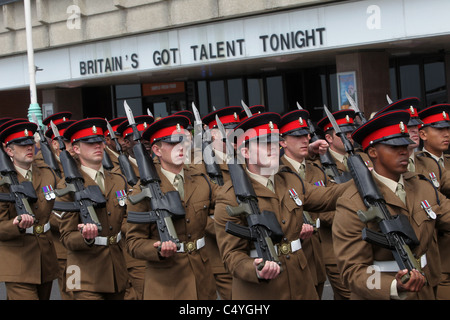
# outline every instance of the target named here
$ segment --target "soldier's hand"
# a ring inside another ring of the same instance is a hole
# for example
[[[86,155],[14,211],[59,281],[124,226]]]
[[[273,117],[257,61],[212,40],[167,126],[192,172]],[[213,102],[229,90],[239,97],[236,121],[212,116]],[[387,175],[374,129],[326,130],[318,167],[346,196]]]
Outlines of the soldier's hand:
[[[84,239],[85,238],[87,240],[91,240],[98,236],[98,229],[96,224],[91,224],[87,223],[89,224],[78,224],[78,229],[81,233]]]
[[[263,268],[259,271],[258,268],[259,264],[263,262],[263,258],[255,258],[253,262],[256,271],[259,278],[262,279],[268,280],[276,278],[280,273],[280,268],[279,264],[273,261],[266,261]]]
[[[305,240],[305,239],[309,239],[313,234],[314,230],[314,228],[312,225],[305,223],[303,223],[301,232],[300,233],[300,239]]]
[[[319,139],[309,144],[308,149],[310,155],[315,155],[320,154],[322,155],[326,153],[328,149],[329,145],[327,141],[322,139]]]
[[[177,247],[175,243],[171,241],[166,241],[161,243],[161,241],[158,241],[154,243],[154,247],[159,249],[159,252],[160,256],[165,258],[173,256],[177,251]]]
[[[425,277],[421,274],[418,270],[414,269],[409,273],[410,277],[410,278],[406,283],[402,283],[401,279],[404,275],[408,274],[408,271],[409,270],[406,269],[398,271],[395,277],[397,281],[397,289],[399,292],[402,291],[416,292],[420,291],[423,286],[425,285],[426,281]]]
[[[13,224],[17,226],[22,229],[26,229],[30,227],[34,224],[34,217],[28,214],[23,214],[19,216],[14,217]]]

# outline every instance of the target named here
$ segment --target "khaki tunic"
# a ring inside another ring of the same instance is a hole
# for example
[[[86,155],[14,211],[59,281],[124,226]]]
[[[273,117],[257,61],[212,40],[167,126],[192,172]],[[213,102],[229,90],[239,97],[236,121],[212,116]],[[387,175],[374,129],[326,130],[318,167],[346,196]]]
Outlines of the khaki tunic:
[[[253,299],[257,300],[272,299],[280,300],[295,299],[318,299],[310,269],[303,249],[284,255],[279,256],[283,270],[278,277],[269,281],[263,281],[258,279],[253,263],[254,259],[249,255],[253,245],[250,241],[231,235],[225,231],[225,226],[228,221],[247,226],[246,217],[230,217],[226,211],[227,206],[238,206],[231,182],[227,182],[224,186],[217,198],[215,213],[215,225],[218,245],[226,267],[233,276],[232,299]],[[250,178],[255,192],[258,197],[258,204],[261,211],[265,210],[274,212],[284,234],[283,243],[298,240],[303,221],[303,209],[318,212],[334,209],[337,197],[343,192],[347,184],[337,185],[332,188],[319,187],[306,183],[302,183],[298,176],[285,167],[275,175],[275,194],[261,184]],[[288,190],[294,188],[303,204],[299,207],[290,196]]]
[[[153,247],[154,242],[159,241],[159,234],[156,228],[156,224],[139,224],[127,223],[127,234],[126,239],[129,252],[134,258],[146,260],[146,270],[144,288],[144,300],[159,300],[163,299],[174,300],[207,300],[216,299],[216,291],[214,279],[207,253],[201,248],[190,253],[180,252],[169,258],[164,259],[159,257],[157,249]],[[184,166],[184,189],[185,197],[182,202],[184,206],[186,214],[184,218],[173,220],[177,235],[181,242],[195,241],[204,237],[208,217],[211,212],[215,202],[215,194],[217,186],[209,182],[209,178],[193,167]],[[156,165],[157,171],[161,181],[160,186],[163,193],[176,190],[160,170],[160,165]],[[151,209],[148,201],[142,201],[134,205],[129,202],[127,211],[142,212],[147,212]],[[133,194],[140,193],[139,183],[133,190]]]
[[[77,225],[81,222],[78,212],[67,212],[63,217],[61,221],[61,240],[63,244],[67,249],[67,267],[76,266],[80,267],[80,288],[73,286],[67,290],[72,291],[86,291],[102,293],[116,293],[125,290],[128,280],[128,276],[123,251],[124,241],[123,236],[119,243],[105,246],[101,245],[88,245],[78,230]],[[126,207],[120,206],[116,195],[116,191],[123,190],[127,188],[126,182],[123,176],[105,170],[105,190],[104,195],[107,201],[105,208],[96,208],[96,212],[102,227],[102,231],[98,236],[107,237],[117,236],[121,229],[123,219],[125,215]],[[85,181],[85,186],[95,185],[95,182],[85,173],[80,169]],[[71,194],[57,200],[60,201],[73,201]],[[66,275],[69,279],[70,274]],[[65,187],[62,184],[60,188]]]
[[[338,201],[333,227],[333,238],[334,248],[345,283],[349,286],[352,299],[390,299],[390,287],[396,273],[381,272],[380,280],[377,284],[377,289],[370,288],[367,284],[372,281],[369,277],[373,277],[373,272],[368,273],[368,269],[375,261],[390,261],[394,259],[391,251],[369,243],[362,239],[362,229],[366,226],[372,230],[379,231],[378,223],[370,222],[365,225],[356,214],[357,210],[365,210],[365,207],[355,185],[353,183]],[[419,178],[419,175],[412,173],[404,173],[406,197],[406,205],[389,189],[375,178],[376,184],[385,200],[388,209],[392,215],[403,214],[407,216],[420,242],[419,246],[412,251],[418,257],[426,254],[427,265],[423,268],[428,284],[418,294],[408,293],[408,298],[415,299],[435,299],[433,291],[439,282],[441,272],[435,227],[442,230],[450,230],[450,202],[441,193],[436,193],[430,182]],[[428,200],[434,212],[438,215],[436,220],[431,219],[421,207],[421,201]],[[437,195],[440,202],[438,205]]]
[[[36,284],[40,284],[51,281],[57,278],[59,273],[55,248],[50,231],[39,234],[28,234],[19,231],[19,228],[12,223],[14,219],[17,215],[14,203],[0,202],[0,282],[16,282]],[[54,201],[47,201],[43,192],[42,187],[50,185],[54,188],[58,182],[58,178],[54,174],[48,167],[42,165],[32,164],[32,183],[38,198],[37,202],[30,204],[33,211],[38,221],[38,225],[44,225],[48,222],[53,206]],[[9,187],[5,186],[0,187],[0,192],[5,193],[9,193]],[[24,178],[19,174],[17,174],[19,182],[23,182]]]

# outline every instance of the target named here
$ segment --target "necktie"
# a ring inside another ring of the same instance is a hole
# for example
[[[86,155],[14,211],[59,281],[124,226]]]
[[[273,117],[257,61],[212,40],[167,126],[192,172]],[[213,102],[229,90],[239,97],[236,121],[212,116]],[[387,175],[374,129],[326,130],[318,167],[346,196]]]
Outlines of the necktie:
[[[348,157],[346,154],[343,159],[343,163],[346,169],[347,171],[348,169],[347,161]]]
[[[305,179],[305,166],[304,164],[300,164],[300,166],[298,172],[301,178],[304,179]]]
[[[102,174],[99,170],[96,174],[95,180],[97,184],[104,193],[104,182]]]
[[[184,199],[184,192],[183,179],[181,175],[179,174],[178,173],[175,177],[173,185],[174,185],[175,189],[179,192],[181,200],[182,199]]]
[[[402,184],[400,183],[397,184],[396,192],[395,192],[397,196],[401,199],[404,204],[406,204],[406,193]]]
[[[274,192],[274,188],[272,180],[268,179],[267,183],[267,187],[270,191]]]
[[[31,170],[27,170],[25,177],[26,180],[31,181],[32,181],[32,174]]]
[[[415,172],[415,166],[414,162],[412,158],[409,158],[408,171],[413,172]]]

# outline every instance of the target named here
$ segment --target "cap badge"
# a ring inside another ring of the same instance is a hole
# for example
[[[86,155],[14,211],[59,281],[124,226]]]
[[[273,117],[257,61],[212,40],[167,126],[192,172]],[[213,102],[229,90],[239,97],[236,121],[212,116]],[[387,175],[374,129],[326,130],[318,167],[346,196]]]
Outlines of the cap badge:
[[[63,117],[62,121],[63,119],[64,123],[66,121],[66,117]]]
[[[97,129],[95,125],[92,127],[92,133],[96,134],[97,133]]]
[[[176,128],[177,132],[181,132],[181,128],[179,123],[177,123]]]
[[[401,133],[405,133],[405,126],[403,122],[401,121],[399,124],[400,131]]]
[[[238,119],[237,114],[235,111],[234,113],[233,116],[234,114],[234,118],[237,122]]]
[[[299,117],[299,121],[300,125],[303,125],[303,121],[302,117]]]
[[[448,115],[444,110],[443,112],[442,115],[443,113],[443,118],[444,120],[448,120]]]
[[[24,131],[24,135],[27,136],[28,136],[28,131],[26,128]]]
[[[147,123],[145,121],[143,124],[144,128],[147,128]]]
[[[272,130],[270,131],[274,130],[274,126],[271,120],[268,125],[270,130]]]
[[[410,110],[412,115],[416,114],[415,113],[415,110],[413,106],[410,106]]]
[[[348,115],[347,114],[345,118],[347,123],[350,123],[350,119]]]

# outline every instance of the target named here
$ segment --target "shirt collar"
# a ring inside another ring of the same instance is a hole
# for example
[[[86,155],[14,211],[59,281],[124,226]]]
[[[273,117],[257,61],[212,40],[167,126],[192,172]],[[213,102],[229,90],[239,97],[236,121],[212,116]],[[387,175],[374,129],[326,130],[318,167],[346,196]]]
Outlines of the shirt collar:
[[[399,183],[403,185],[404,187],[404,180],[403,175],[401,175],[399,181],[395,181],[391,179],[385,177],[379,174],[374,170],[372,170],[373,173],[376,178],[385,185],[393,192],[395,193],[397,188],[397,184]]]
[[[267,187],[267,183],[269,179],[271,180],[274,187],[275,187],[274,179],[274,175],[272,175],[268,178],[265,177],[251,172],[246,168],[246,170],[250,177],[252,178],[261,184],[265,187]]]
[[[293,167],[296,171],[297,173],[299,170],[302,163],[306,169],[306,161],[304,158],[302,162],[299,162],[289,157],[285,154],[283,156]]]
[[[331,155],[335,157],[338,161],[342,163],[344,162],[344,158],[346,155],[345,153],[345,155],[338,153],[334,151],[330,148],[328,150],[330,151]]]
[[[21,174],[25,179],[27,172],[28,171],[32,172],[32,167],[31,165],[29,169],[24,169],[18,166],[14,165],[15,168],[17,172]]]
[[[437,156],[430,152],[431,151],[426,150],[426,148],[423,148],[423,151],[428,153],[429,154],[430,154],[438,163],[440,159],[444,160],[444,159],[443,152],[440,157]]]
[[[104,173],[103,166],[101,166],[99,170],[97,170],[87,167],[83,165],[81,165],[81,167],[82,171],[86,173],[91,179],[95,181],[96,176],[97,172],[101,172],[104,178]]]
[[[164,169],[161,166],[161,171],[164,175],[171,183],[173,186],[175,178],[177,174],[173,173],[169,171]],[[180,174],[182,177],[184,182],[184,167],[178,174]]]

